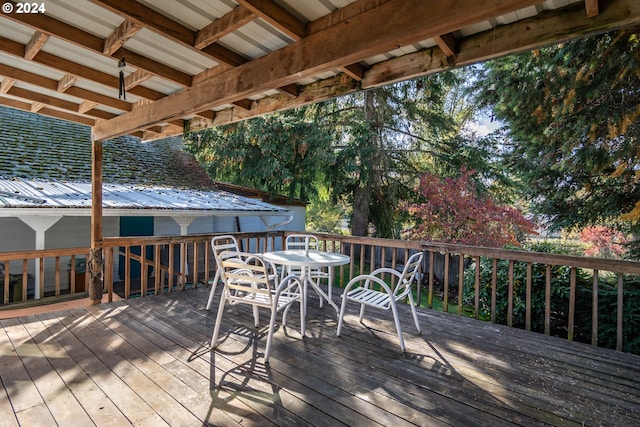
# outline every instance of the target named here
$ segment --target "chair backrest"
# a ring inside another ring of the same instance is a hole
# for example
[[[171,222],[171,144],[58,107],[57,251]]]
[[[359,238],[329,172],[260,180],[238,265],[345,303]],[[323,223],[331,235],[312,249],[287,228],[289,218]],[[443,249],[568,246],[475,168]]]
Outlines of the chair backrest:
[[[319,247],[319,241],[317,236],[306,234],[291,234],[286,237],[285,244],[285,249],[288,249],[292,250],[297,249],[302,249],[317,250]]]
[[[422,266],[423,254],[422,252],[418,252],[410,257],[405,263],[399,282],[394,290],[395,297],[398,299],[403,298],[411,291],[413,282],[420,279],[420,271]]]
[[[232,251],[224,251],[219,254],[221,263],[223,282],[226,284],[227,298],[232,301],[236,300],[241,302],[252,303],[259,305],[270,306],[272,301],[272,292],[273,284],[268,273],[268,266],[264,260],[255,254]]]
[[[222,235],[213,237],[211,241],[211,245],[213,252],[218,268],[220,268],[221,264],[219,255],[225,251],[240,252],[239,246],[237,241],[234,236],[230,235]]]

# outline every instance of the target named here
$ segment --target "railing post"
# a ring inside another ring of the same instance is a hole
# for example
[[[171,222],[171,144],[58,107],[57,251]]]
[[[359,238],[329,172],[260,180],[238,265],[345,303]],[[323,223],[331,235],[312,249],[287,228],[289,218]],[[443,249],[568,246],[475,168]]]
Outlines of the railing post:
[[[617,294],[617,325],[616,329],[617,333],[616,340],[616,351],[622,351],[623,347],[623,330],[624,300],[624,296],[623,275],[619,273],[618,277]]]

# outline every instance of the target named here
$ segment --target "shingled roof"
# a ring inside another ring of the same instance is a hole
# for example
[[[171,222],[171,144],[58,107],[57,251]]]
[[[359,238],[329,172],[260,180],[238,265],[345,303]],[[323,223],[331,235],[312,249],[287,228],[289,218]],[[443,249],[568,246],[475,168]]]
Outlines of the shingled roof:
[[[91,129],[87,126],[4,107],[0,107],[0,178],[19,178],[64,181],[91,181]],[[215,189],[215,185],[193,157],[182,151],[182,137],[174,137],[143,143],[134,137],[124,136],[103,143],[103,179],[105,183],[122,184],[133,184],[145,186],[165,186],[174,188],[207,189]]]
[[[133,137],[126,136],[103,142],[103,205],[109,215],[121,214],[125,210],[130,212],[154,209],[156,214],[170,215],[178,211],[199,215],[282,213],[287,210],[234,191],[224,191],[210,179],[194,158],[182,150],[182,138],[176,137],[143,143]],[[20,209],[40,208],[59,209],[77,208],[87,215],[91,206],[91,134],[90,127],[0,106],[0,207]],[[12,213],[5,210],[4,216]]]

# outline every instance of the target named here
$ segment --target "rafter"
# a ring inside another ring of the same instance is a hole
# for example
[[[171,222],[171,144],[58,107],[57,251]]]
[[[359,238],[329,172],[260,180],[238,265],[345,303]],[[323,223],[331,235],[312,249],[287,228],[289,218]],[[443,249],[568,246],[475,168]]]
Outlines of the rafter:
[[[447,33],[449,34],[437,35],[433,37],[434,40],[442,50],[447,57],[452,57],[456,55],[457,51],[457,42],[455,38],[452,33]]]
[[[125,87],[127,91],[134,87],[139,85],[143,82],[151,78],[152,75],[142,70],[136,70],[125,77]]]
[[[34,102],[31,104],[31,108],[30,111],[33,112],[37,112],[39,111],[46,106],[46,104],[38,102]]]
[[[37,54],[49,39],[49,35],[43,33],[39,31],[36,31],[30,40],[25,47],[25,51],[24,56],[25,59],[30,60]]]
[[[66,74],[63,78],[58,81],[57,91],[60,92],[64,92],[72,86],[73,86],[78,79],[78,76],[71,74]]]
[[[85,101],[81,103],[80,103],[78,108],[78,112],[82,114],[83,114],[97,106],[96,102],[89,101]]]
[[[306,34],[306,25],[286,10],[271,0],[237,0],[240,4],[276,28],[296,41],[302,39]]]
[[[586,16],[590,18],[593,17],[597,16],[599,13],[599,0],[585,0],[585,2]]]
[[[231,33],[256,19],[257,15],[245,7],[240,5],[227,14],[214,21],[210,24],[198,31],[195,38],[194,47],[197,49],[203,49],[226,35]]]
[[[141,25],[129,19],[125,19],[120,26],[105,39],[104,43],[103,54],[111,56],[120,48],[123,46],[126,41],[142,29]]]
[[[16,81],[15,79],[9,77],[5,77],[0,83],[0,94],[5,94],[12,88]]]

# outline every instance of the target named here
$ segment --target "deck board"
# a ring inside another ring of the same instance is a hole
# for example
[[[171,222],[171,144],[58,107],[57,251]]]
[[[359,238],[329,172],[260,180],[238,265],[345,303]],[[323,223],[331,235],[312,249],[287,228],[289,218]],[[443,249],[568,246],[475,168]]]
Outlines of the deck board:
[[[260,329],[255,330],[249,309],[231,308],[226,311],[218,348],[214,353],[208,350],[216,310],[204,311],[209,288],[200,288],[164,295],[0,320],[0,410],[4,414],[3,425],[107,425],[334,426],[339,425],[360,426],[556,425],[561,426],[597,425],[640,426],[640,357],[424,309],[419,311],[423,333],[418,336],[406,306],[401,308],[407,353],[400,352],[390,312],[368,311],[363,325],[358,322],[356,307],[350,306],[341,338],[336,336],[336,315],[330,307],[318,308],[317,299],[310,297],[306,338],[300,338],[297,306],[290,313],[286,328],[280,324],[275,334],[270,362],[264,365],[267,313],[263,315]]]

